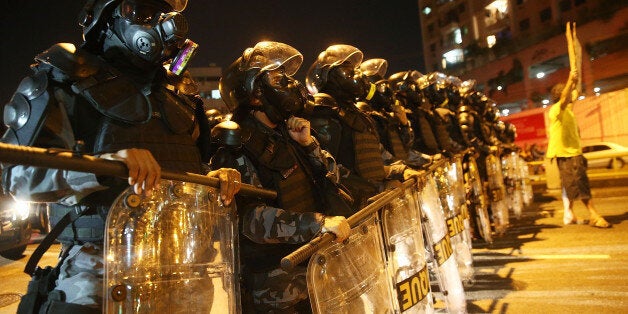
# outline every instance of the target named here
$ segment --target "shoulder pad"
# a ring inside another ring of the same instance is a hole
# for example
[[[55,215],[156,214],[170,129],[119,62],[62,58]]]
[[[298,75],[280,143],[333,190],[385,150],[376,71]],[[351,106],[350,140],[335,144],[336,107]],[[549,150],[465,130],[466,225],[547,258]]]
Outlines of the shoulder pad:
[[[103,61],[96,56],[79,49],[78,51],[73,44],[65,43],[58,43],[48,49],[35,57],[35,60],[41,63],[49,65],[54,68],[59,70],[67,76],[71,80],[82,79],[93,75],[97,73]]]
[[[45,92],[48,86],[48,77],[45,71],[36,71],[33,75],[25,77],[20,83],[17,88],[16,92],[21,94],[25,96],[29,100],[35,99]]]
[[[327,94],[323,93],[318,93],[314,95],[314,101],[316,106],[325,106],[327,107],[334,108],[338,107],[337,103],[333,97]]]
[[[199,93],[199,89],[198,86],[192,77],[189,71],[186,70],[182,75],[177,75],[170,71],[167,71],[166,78],[167,83],[173,87],[177,91],[182,94],[187,95],[195,95]]]

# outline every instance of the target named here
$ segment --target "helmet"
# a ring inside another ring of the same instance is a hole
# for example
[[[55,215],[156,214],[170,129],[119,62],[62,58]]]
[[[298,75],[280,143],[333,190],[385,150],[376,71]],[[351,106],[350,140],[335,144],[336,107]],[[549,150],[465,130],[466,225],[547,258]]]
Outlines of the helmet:
[[[242,144],[243,140],[242,131],[240,127],[236,122],[230,121],[224,121],[217,124],[211,129],[211,133],[210,137],[212,143],[215,143],[219,146],[225,146],[235,148],[239,148]]]
[[[373,83],[383,80],[385,80],[385,75],[387,71],[388,66],[388,62],[384,59],[380,58],[374,58],[366,60],[360,64],[360,69],[363,74]]]
[[[423,82],[420,87],[423,92],[424,96],[428,99],[432,106],[439,106],[447,99],[446,94],[447,77],[445,74],[438,72],[431,72],[425,76],[425,80]]]
[[[220,80],[219,89],[223,100],[229,109],[234,112],[234,120],[243,112],[253,109],[260,109],[265,112],[272,122],[279,123],[292,115],[296,115],[303,109],[308,96],[307,91],[300,83],[292,77],[299,69],[304,58],[299,51],[287,44],[269,41],[258,42],[253,48],[247,48],[241,57],[234,61],[223,74]],[[251,107],[254,99],[261,100],[261,108]]]
[[[375,84],[376,89],[372,97],[368,102],[371,108],[378,111],[383,110],[387,112],[392,112],[392,107],[394,103],[394,99],[392,89],[391,89],[385,76],[387,70],[388,62],[384,59],[376,58],[374,59],[370,59],[365,61],[360,64],[360,69],[362,73],[371,83]]]
[[[476,80],[472,79],[470,79],[462,82],[461,82],[459,90],[461,96],[464,97],[470,93],[475,92]]]
[[[484,94],[482,92],[476,91],[472,91],[469,93],[465,94],[463,99],[464,103],[473,107],[475,111],[479,113],[483,113],[486,107],[486,103],[488,102],[488,97]]]
[[[79,14],[78,20],[80,25],[83,29],[83,37],[85,41],[91,41],[96,40],[99,38],[104,26],[106,20],[111,14],[116,6],[120,4],[123,0],[87,0]],[[188,0],[153,0],[139,1],[139,0],[135,2],[143,2],[157,4],[166,4],[170,6],[169,12],[170,11],[182,12],[187,5]]]
[[[445,88],[449,107],[452,111],[456,109],[460,103],[462,98],[460,92],[460,88],[462,81],[458,77],[452,76],[448,76],[446,82],[446,86]]]
[[[322,92],[328,93],[342,104],[346,101],[353,102],[358,99],[368,99],[370,92],[374,92],[374,88],[361,74],[359,67],[363,59],[363,54],[358,48],[345,44],[331,45],[324,51],[319,54],[317,60],[311,65],[306,76],[306,86],[311,94]]]
[[[389,76],[388,81],[395,97],[401,101],[406,108],[412,110],[420,106],[423,98],[418,86],[418,82],[422,76],[421,72],[414,70],[398,72]]]

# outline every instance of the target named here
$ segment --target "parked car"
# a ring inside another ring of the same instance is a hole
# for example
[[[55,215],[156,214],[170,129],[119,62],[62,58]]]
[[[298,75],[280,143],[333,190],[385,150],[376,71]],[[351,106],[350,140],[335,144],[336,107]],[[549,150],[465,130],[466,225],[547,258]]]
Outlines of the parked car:
[[[628,148],[616,143],[610,142],[596,142],[594,143],[590,143],[582,146],[583,156],[587,159],[588,167],[591,168],[598,168],[621,169],[628,161]]]
[[[30,205],[25,202],[18,202],[8,195],[0,195],[0,256],[10,259],[16,260],[23,257],[23,254],[31,238],[32,231],[29,217],[31,213]]]

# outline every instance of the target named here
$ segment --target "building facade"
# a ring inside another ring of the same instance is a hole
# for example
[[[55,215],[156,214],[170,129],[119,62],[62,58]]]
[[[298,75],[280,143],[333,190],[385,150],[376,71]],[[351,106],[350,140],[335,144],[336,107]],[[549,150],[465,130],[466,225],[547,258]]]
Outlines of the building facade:
[[[222,73],[221,67],[215,66],[213,64],[207,67],[190,67],[189,70],[190,74],[197,84],[199,89],[199,93],[203,100],[204,104],[205,110],[216,109],[224,113],[228,112],[226,106],[222,100],[219,91],[219,83]]]
[[[566,22],[576,22],[577,35],[583,47],[582,68],[584,97],[617,90],[628,86],[628,4],[623,0],[419,0],[419,12],[422,31],[425,64],[427,72],[438,71],[464,79],[476,79],[478,88],[498,103],[504,115],[546,105],[550,103],[549,90],[557,83],[566,81],[569,71],[569,62],[565,32]]]

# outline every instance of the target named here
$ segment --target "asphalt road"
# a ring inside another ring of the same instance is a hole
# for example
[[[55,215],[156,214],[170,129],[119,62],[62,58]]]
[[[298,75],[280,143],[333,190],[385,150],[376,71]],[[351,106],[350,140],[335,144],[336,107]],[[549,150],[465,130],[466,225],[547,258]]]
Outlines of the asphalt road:
[[[559,194],[537,194],[533,203],[519,220],[511,220],[511,226],[503,237],[497,238],[491,246],[478,243],[474,246],[475,285],[465,288],[468,313],[628,313],[628,221],[628,184],[620,187],[593,188],[593,200],[596,208],[613,226],[609,229],[600,229],[585,225],[562,225],[563,206]],[[588,212],[581,201],[575,205],[575,212],[579,217],[588,218]]]
[[[621,181],[605,181],[603,187],[593,189],[593,198],[598,211],[614,226],[609,229],[600,229],[585,225],[562,226],[562,203],[559,196],[551,193],[537,194],[534,203],[526,209],[520,220],[511,220],[511,226],[505,235],[496,239],[491,246],[481,243],[474,243],[475,284],[465,288],[468,313],[628,313],[628,218],[628,185]],[[22,259],[14,262],[0,257],[0,313],[15,313],[19,296],[25,292],[29,277],[21,271],[36,245],[31,243]],[[55,244],[43,258],[39,265],[54,265],[59,247]],[[586,209],[578,202],[575,209],[577,215],[587,218]]]

